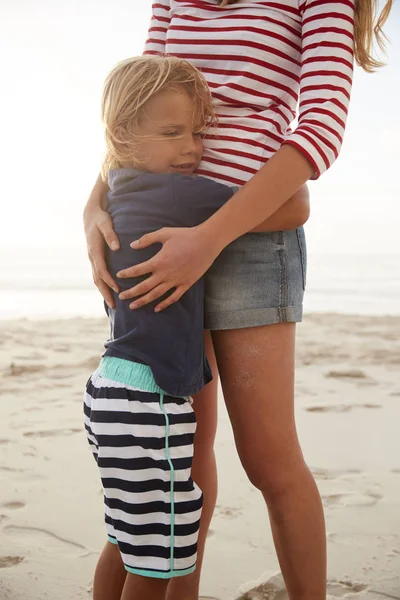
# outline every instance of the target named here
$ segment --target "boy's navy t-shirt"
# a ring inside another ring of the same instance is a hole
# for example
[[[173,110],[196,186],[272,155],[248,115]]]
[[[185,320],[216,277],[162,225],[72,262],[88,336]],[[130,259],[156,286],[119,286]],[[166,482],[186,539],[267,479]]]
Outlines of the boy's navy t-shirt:
[[[175,303],[160,313],[155,313],[154,308],[159,300],[133,311],[128,307],[132,300],[120,300],[118,294],[114,294],[115,308],[111,309],[105,304],[111,327],[110,339],[106,342],[104,355],[146,364],[150,367],[157,385],[172,396],[189,396],[199,391],[212,379],[211,371],[205,354],[203,338],[203,313],[204,281],[202,277]],[[137,250],[130,249],[130,243],[145,234],[166,227],[193,227],[205,221],[233,195],[233,189],[203,177],[194,177],[177,174],[156,174],[141,172],[134,169],[117,169],[109,172],[108,211],[112,218],[114,229],[120,241],[120,250],[115,252],[107,249],[106,256],[108,268],[113,277],[121,270],[146,261],[160,250],[160,244]],[[116,279],[122,291],[130,288],[147,277]]]

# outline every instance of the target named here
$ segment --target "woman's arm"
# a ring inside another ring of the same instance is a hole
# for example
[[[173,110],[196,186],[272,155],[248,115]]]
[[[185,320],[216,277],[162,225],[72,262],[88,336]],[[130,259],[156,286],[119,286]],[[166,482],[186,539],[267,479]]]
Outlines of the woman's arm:
[[[340,0],[328,2],[306,0],[302,5],[302,65],[300,81],[299,121],[296,130],[286,140],[283,146],[253,178],[247,185],[234,195],[231,201],[210,218],[207,224],[207,234],[214,239],[217,235],[218,243],[223,247],[274,213],[310,178],[315,179],[333,164],[339,153],[343,140],[352,84],[354,45],[354,0]]]
[[[308,186],[304,184],[297,192],[274,213],[268,218],[251,230],[251,232],[270,232],[284,230],[293,230],[302,226],[308,221],[310,214],[310,202]]]
[[[301,152],[289,145],[283,145],[279,151],[254,175],[250,181],[233,196],[231,200],[199,227],[203,236],[213,241],[214,252],[218,254],[230,243],[237,238],[255,228],[262,222],[266,222],[274,216],[285,203],[288,197],[291,198],[312,176],[314,172],[313,166]]]
[[[148,36],[145,45],[143,53],[144,54],[156,55],[165,53],[165,46],[166,36],[170,22],[170,0],[160,0],[157,2],[153,2],[152,7],[152,15],[148,32]]]
[[[83,216],[85,233],[89,258],[92,265],[93,280],[107,303],[110,307],[114,307],[114,302],[110,287],[118,294],[119,289],[116,283],[108,272],[105,260],[104,245],[105,241],[112,250],[119,250],[119,241],[113,229],[111,217],[105,210],[107,199],[108,186],[99,175],[84,210]]]

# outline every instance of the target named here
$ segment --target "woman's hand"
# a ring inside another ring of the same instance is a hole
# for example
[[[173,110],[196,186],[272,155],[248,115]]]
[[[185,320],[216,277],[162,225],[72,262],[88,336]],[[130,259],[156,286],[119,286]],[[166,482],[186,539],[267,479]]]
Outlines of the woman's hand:
[[[110,289],[111,287],[116,293],[120,292],[118,286],[111,276],[107,269],[105,259],[104,242],[113,250],[119,250],[119,241],[113,229],[112,222],[110,215],[99,206],[88,204],[85,209],[84,214],[84,225],[88,254],[92,268],[93,280],[103,297],[109,307],[113,308],[115,303]]]
[[[170,295],[154,308],[157,313],[163,310],[178,300],[207,270],[221,251],[211,240],[202,226],[189,228],[164,228],[146,235],[131,244],[132,249],[141,249],[156,243],[160,243],[164,246],[154,257],[145,262],[119,272],[117,276],[123,278],[137,277],[151,273],[148,278],[129,290],[124,291],[119,297],[122,299],[141,297],[129,305],[132,310],[156,300],[169,291],[173,290]]]

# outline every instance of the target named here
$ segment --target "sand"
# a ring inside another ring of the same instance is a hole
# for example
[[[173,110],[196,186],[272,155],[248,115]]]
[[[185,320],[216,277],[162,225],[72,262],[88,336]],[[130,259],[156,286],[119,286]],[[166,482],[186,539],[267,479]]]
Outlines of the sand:
[[[0,361],[1,398],[0,412],[0,600],[89,600],[94,566],[105,538],[102,520],[102,497],[97,471],[82,429],[81,406],[84,384],[97,363],[108,325],[104,319],[74,319],[62,321],[19,321],[1,322]],[[375,600],[400,597],[400,318],[357,317],[333,315],[308,315],[299,330],[297,357],[297,423],[306,458],[316,478],[325,505],[329,550],[329,597]],[[262,499],[246,480],[235,453],[229,422],[221,397],[221,406],[217,446],[220,481],[219,497],[206,552],[201,594],[218,600],[287,599],[280,576]]]

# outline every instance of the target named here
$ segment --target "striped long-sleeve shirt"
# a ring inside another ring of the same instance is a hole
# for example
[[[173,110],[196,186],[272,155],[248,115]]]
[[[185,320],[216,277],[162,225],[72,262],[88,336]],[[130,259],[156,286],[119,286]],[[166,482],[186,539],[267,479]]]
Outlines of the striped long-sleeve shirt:
[[[187,59],[202,71],[211,89],[218,118],[218,127],[206,136],[204,157],[197,172],[223,183],[242,185],[285,143],[295,146],[314,166],[316,178],[334,162],[342,144],[352,83],[354,35],[354,0],[240,0],[236,4],[220,7],[217,0],[160,0],[153,4],[153,14],[145,50],[147,54],[165,53]],[[298,124],[293,131],[291,127],[298,110]]]

